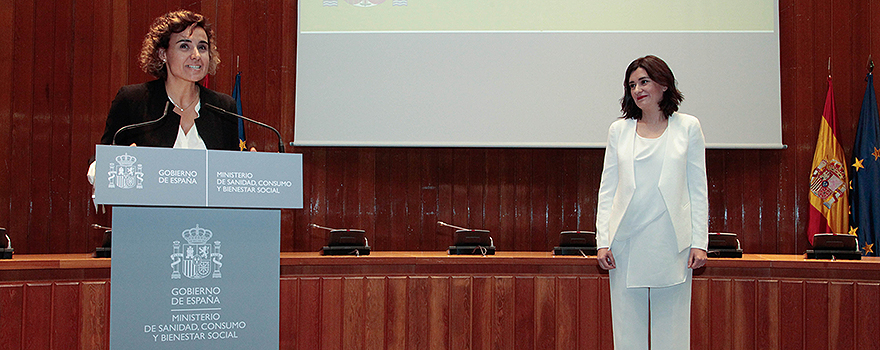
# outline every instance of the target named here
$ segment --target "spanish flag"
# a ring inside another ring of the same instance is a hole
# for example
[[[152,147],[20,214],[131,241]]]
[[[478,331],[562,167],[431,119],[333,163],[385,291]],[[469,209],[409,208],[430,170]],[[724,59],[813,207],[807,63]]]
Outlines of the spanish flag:
[[[848,180],[844,153],[838,138],[837,120],[834,101],[831,77],[828,77],[828,89],[815,152],[811,167],[809,200],[810,204],[807,232],[810,243],[812,244],[814,234],[821,233],[849,234],[848,213],[849,209],[848,190]]]

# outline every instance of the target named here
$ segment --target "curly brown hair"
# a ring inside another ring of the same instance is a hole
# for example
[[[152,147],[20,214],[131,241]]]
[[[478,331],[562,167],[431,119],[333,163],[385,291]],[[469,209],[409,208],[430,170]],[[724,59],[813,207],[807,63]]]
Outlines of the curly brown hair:
[[[659,104],[659,106],[665,117],[667,118],[677,111],[680,104],[684,98],[681,92],[677,89],[675,79],[673,73],[666,63],[661,59],[653,55],[649,55],[637,59],[630,63],[626,71],[623,84],[624,86],[624,95],[621,99],[621,110],[624,118],[640,120],[642,116],[642,112],[633,99],[630,91],[629,82],[629,78],[632,73],[639,68],[644,68],[650,78],[660,85],[667,87]]]
[[[210,58],[207,72],[213,76],[220,61],[214,38],[214,32],[206,17],[200,14],[185,10],[177,10],[165,14],[155,19],[144,39],[138,61],[142,70],[147,73],[164,80],[167,78],[167,68],[165,64],[159,57],[159,48],[168,49],[171,33],[179,33],[194,25],[204,29],[208,39],[210,50]]]

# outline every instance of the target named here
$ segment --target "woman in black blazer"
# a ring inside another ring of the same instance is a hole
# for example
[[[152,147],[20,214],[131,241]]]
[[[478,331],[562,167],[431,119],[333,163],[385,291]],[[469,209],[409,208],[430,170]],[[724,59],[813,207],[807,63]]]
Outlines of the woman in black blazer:
[[[235,113],[235,101],[228,95],[212,91],[198,84],[207,74],[214,73],[219,62],[213,31],[203,15],[184,10],[178,10],[166,14],[156,19],[145,37],[139,57],[139,63],[142,69],[158,79],[146,83],[124,86],[120,88],[111,106],[101,144],[112,144],[114,136],[119,129],[125,126],[158,119],[165,113],[165,117],[158,123],[122,131],[116,137],[116,144],[162,147],[232,150],[239,150],[237,121],[234,117],[222,114],[205,107],[207,103]]]

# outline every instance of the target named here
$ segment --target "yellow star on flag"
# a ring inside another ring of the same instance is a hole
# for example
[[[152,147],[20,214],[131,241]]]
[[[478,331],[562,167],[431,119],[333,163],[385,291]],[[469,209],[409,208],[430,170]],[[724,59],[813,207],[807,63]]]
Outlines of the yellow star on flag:
[[[874,253],[872,248],[874,244],[867,244],[863,249],[865,252],[865,254],[870,254]]]
[[[857,233],[858,227],[851,227],[850,226],[849,235],[857,235]]]
[[[244,140],[240,140],[239,146],[241,151],[244,151],[246,148],[246,144]]]
[[[856,158],[855,161],[856,162],[852,165],[854,168],[857,173],[860,168],[863,169],[865,168],[863,164],[864,159],[860,159]]]
[[[880,156],[880,149],[879,149],[875,147],[874,150],[875,151],[871,154],[875,157],[875,161],[877,161]]]

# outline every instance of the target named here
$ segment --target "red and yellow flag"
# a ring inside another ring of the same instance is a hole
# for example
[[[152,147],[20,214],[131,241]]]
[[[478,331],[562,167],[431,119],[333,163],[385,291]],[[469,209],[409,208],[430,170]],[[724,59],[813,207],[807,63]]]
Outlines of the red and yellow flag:
[[[812,169],[810,177],[810,191],[809,196],[810,204],[807,229],[809,240],[812,245],[814,235],[818,233],[830,233],[845,234],[849,232],[848,221],[849,217],[848,180],[844,153],[838,138],[837,120],[833,94],[831,76],[828,80],[828,89],[815,152],[812,164]]]

